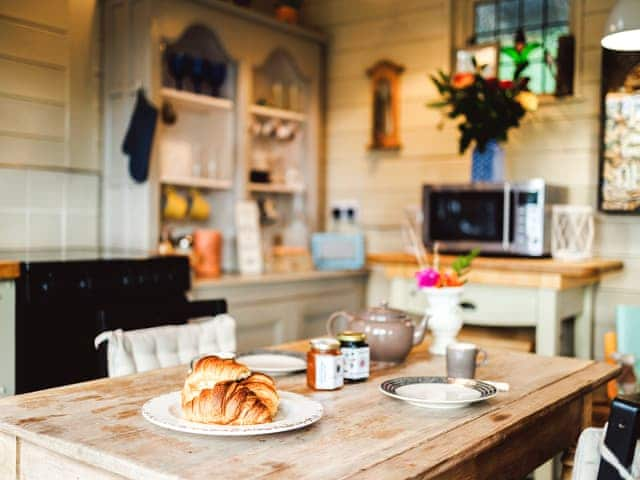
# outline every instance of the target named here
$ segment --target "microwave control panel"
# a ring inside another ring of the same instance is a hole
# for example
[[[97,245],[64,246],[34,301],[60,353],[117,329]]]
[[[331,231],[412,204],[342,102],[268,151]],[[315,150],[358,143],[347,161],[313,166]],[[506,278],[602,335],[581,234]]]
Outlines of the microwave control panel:
[[[542,254],[544,246],[544,234],[543,230],[544,218],[544,211],[541,206],[542,202],[542,192],[536,191],[515,191],[513,197],[513,219],[514,235],[513,240],[516,251],[523,251],[532,254]]]

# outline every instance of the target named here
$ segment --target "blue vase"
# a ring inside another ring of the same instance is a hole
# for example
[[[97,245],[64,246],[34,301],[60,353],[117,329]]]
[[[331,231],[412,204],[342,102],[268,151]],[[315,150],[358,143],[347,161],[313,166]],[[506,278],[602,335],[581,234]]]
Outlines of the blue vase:
[[[472,172],[471,176],[472,182],[500,182],[504,180],[504,151],[498,142],[492,139],[486,143],[484,151],[480,151],[477,146],[474,148],[472,156]]]

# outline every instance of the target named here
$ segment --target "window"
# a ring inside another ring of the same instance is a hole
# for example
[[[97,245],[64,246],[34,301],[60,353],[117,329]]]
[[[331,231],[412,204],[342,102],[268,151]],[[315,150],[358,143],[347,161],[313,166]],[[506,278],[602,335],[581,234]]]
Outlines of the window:
[[[570,0],[485,0],[474,3],[474,34],[476,43],[480,44],[498,41],[501,47],[514,47],[514,39],[516,31],[521,28],[524,32],[527,44],[539,44],[539,47],[532,48],[527,57],[529,64],[521,75],[530,78],[529,87],[534,93],[551,94],[555,92],[556,82],[555,78],[556,70],[555,64],[558,48],[558,37],[569,33],[569,12]],[[499,79],[513,79],[516,68],[515,60],[507,53],[501,50],[499,61]]]

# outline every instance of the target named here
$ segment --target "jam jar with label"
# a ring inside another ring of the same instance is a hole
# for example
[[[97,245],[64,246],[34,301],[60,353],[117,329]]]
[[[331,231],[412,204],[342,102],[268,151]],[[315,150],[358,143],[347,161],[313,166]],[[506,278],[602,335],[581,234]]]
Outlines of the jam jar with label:
[[[368,344],[366,342],[366,336],[363,332],[344,331],[338,335],[341,350],[344,360],[344,379],[346,383],[362,382],[368,379],[370,370],[370,352]]]
[[[336,340],[332,338],[319,338],[310,340],[310,349],[307,355],[307,382],[309,387],[316,390],[334,390],[342,388],[344,384],[343,370],[344,366],[342,354],[340,350],[340,343]]]

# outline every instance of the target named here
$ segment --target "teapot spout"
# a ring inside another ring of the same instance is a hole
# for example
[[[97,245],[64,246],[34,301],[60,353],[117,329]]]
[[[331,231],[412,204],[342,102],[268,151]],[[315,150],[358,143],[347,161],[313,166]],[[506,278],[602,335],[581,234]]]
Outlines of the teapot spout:
[[[415,327],[413,338],[413,345],[415,346],[421,343],[424,339],[427,329],[429,317],[426,313],[422,319]]]

